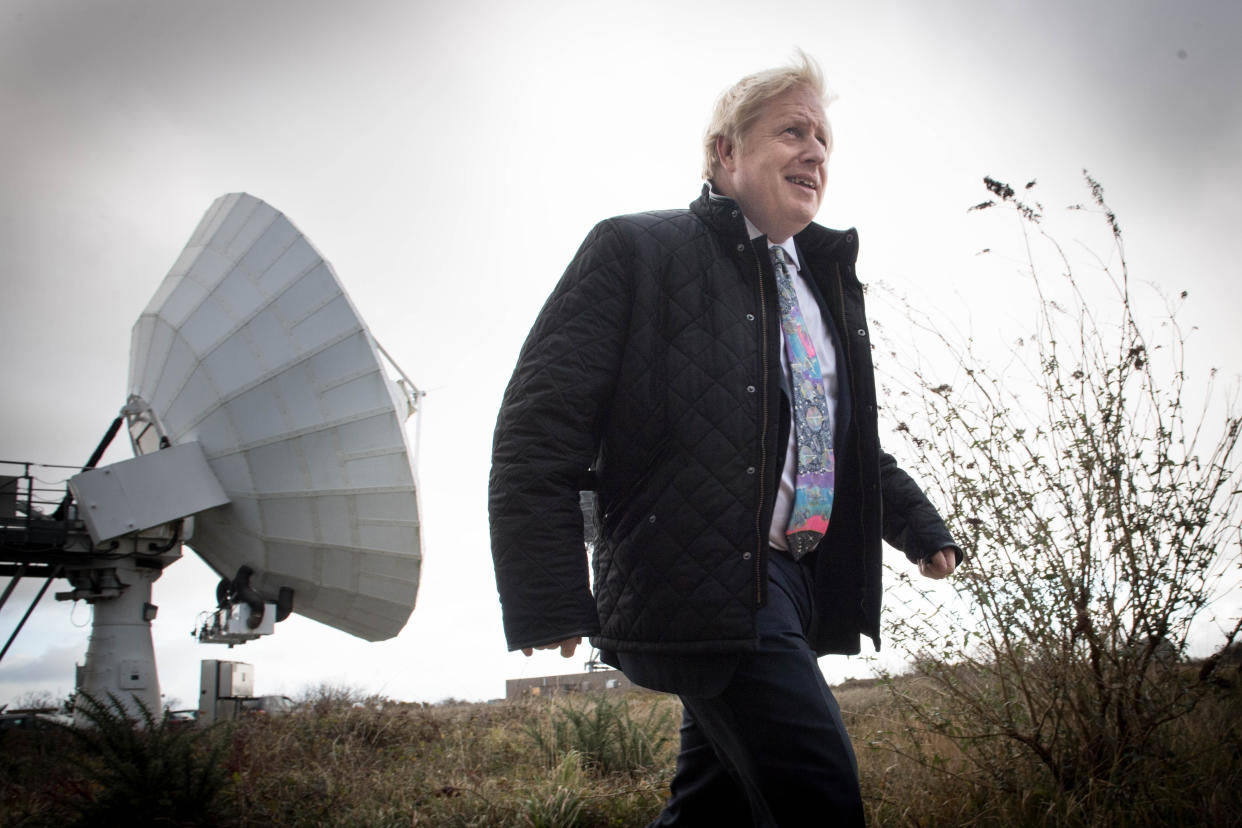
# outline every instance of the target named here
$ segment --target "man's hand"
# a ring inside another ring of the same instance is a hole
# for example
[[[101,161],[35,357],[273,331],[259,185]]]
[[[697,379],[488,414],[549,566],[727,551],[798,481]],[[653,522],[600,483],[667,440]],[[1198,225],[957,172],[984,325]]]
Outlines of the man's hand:
[[[522,648],[523,655],[531,656],[534,649],[547,650],[559,648],[563,658],[570,658],[574,653],[576,648],[581,642],[581,637],[574,637],[576,638],[567,639],[557,643],[543,645],[533,648]]]
[[[925,577],[933,579],[942,579],[952,574],[956,567],[956,550],[952,547],[945,547],[919,563],[919,572]]]

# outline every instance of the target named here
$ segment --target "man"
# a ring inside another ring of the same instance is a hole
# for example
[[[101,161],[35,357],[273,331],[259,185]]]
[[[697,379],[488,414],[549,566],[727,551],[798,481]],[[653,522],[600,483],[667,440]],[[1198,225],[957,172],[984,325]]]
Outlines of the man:
[[[856,235],[812,224],[822,200],[831,138],[819,69],[804,55],[795,65],[747,76],[722,96],[706,135],[703,193],[689,208],[616,217],[595,226],[542,310],[518,359],[497,420],[489,498],[493,552],[509,648],[558,648],[568,658],[584,635],[636,683],[681,696],[685,710],[678,764],[669,802],[654,824],[687,826],[861,824],[863,817],[854,753],[816,659],[825,653],[858,653],[861,636],[880,639],[881,537],[903,551],[928,578],[948,576],[962,555],[922,491],[878,445],[874,380],[861,286],[855,275]],[[593,593],[588,575],[578,491],[597,492]]]

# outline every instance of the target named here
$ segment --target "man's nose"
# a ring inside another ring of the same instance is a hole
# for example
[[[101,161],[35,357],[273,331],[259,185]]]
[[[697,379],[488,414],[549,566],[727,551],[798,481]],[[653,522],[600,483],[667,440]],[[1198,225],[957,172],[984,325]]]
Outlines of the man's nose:
[[[811,136],[805,141],[803,153],[804,160],[811,161],[817,165],[823,163],[826,159],[826,153],[825,148],[818,138]]]

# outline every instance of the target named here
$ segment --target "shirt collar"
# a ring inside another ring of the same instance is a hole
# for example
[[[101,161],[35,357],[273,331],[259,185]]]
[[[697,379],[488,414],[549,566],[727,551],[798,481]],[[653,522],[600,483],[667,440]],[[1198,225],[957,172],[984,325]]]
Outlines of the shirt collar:
[[[794,238],[790,237],[783,242],[778,244],[768,241],[769,248],[774,247],[780,247],[785,251],[796,270],[801,271],[800,263]],[[752,240],[765,235],[746,218],[745,221],[749,236]]]
[[[791,237],[778,245],[769,241],[769,247],[779,246],[785,251],[796,270],[801,270],[795,240]],[[765,235],[749,219],[743,215],[748,233],[748,237],[752,240]],[[707,180],[709,195],[712,199],[725,200],[731,200],[715,191],[712,182]]]

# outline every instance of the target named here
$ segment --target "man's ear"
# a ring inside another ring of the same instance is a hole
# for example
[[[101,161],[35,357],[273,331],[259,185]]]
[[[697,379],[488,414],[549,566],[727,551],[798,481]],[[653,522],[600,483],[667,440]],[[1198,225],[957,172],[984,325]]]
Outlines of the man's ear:
[[[736,159],[737,147],[735,143],[725,136],[721,135],[716,137],[716,153],[720,161],[722,167],[731,173],[736,169]]]

